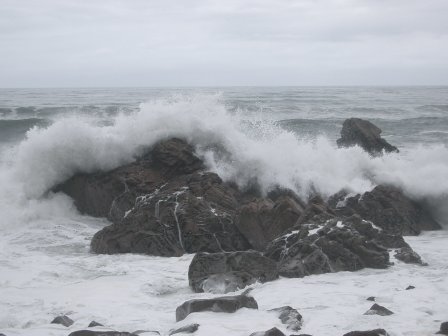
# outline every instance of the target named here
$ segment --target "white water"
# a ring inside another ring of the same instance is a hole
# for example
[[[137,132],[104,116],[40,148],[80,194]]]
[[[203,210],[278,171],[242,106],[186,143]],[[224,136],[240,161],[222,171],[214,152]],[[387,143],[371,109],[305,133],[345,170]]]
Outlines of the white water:
[[[111,126],[101,126],[92,118],[79,117],[59,120],[47,128],[30,130],[27,139],[16,146],[0,153],[0,230],[0,331],[8,335],[68,335],[68,328],[47,324],[58,314],[69,314],[76,322],[71,331],[86,327],[90,320],[95,320],[113,328],[130,331],[141,329],[167,331],[174,326],[174,309],[185,300],[199,296],[189,292],[186,273],[191,256],[165,259],[134,255],[99,256],[88,254],[90,238],[107,222],[78,215],[69,198],[63,195],[45,194],[48,189],[75,173],[109,169],[130,161],[146,147],[163,138],[174,136],[186,138],[194,144],[211,169],[227,180],[236,180],[242,187],[256,181],[266,190],[276,185],[290,187],[305,197],[313,189],[328,196],[344,188],[356,193],[369,190],[377,183],[390,183],[400,186],[410,195],[417,198],[428,198],[441,209],[445,208],[448,188],[448,149],[442,145],[407,148],[401,153],[372,158],[358,148],[338,149],[326,138],[306,139],[277,127],[273,123],[245,116],[241,113],[228,113],[218,97],[200,95],[148,102],[137,113],[117,117]],[[428,335],[438,327],[437,320],[446,319],[443,315],[448,297],[447,289],[446,232],[440,232],[411,239],[411,243],[431,266],[425,268],[400,264],[386,271],[366,270],[354,273],[340,273],[290,280],[282,280],[259,286],[253,292],[261,307],[260,311],[243,310],[233,315],[213,314],[195,314],[179,325],[193,321],[201,324],[198,334],[247,335],[254,331],[281,326],[276,318],[263,310],[287,304],[298,308],[305,318],[304,331],[316,335],[336,335],[357,328],[383,327],[398,335]],[[381,297],[379,301],[398,314],[389,317],[362,317],[369,304],[364,298],[372,295]],[[409,283],[418,287],[413,291],[402,291]],[[216,149],[216,143],[225,148]]]

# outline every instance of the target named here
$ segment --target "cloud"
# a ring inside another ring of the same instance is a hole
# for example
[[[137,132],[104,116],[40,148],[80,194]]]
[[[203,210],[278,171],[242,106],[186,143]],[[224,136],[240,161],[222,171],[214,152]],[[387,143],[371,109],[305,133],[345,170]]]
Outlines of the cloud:
[[[258,85],[435,84],[448,84],[448,2],[444,0],[286,0],[164,0],[94,0],[90,1],[68,0],[3,0],[0,15],[0,87],[61,86]]]

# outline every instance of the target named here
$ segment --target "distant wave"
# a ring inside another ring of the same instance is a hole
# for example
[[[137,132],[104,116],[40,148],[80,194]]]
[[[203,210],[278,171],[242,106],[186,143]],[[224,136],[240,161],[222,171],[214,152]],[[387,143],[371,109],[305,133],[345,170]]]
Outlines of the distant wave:
[[[47,119],[37,118],[27,118],[25,119],[0,119],[0,141],[8,141],[20,139],[22,137],[24,137],[25,133],[33,127],[35,126],[44,127],[50,125],[51,121]]]

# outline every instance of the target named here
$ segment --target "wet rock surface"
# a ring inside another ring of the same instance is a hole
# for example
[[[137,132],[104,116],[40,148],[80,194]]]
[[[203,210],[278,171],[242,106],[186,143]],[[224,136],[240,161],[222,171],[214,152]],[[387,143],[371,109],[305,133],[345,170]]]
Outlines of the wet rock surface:
[[[443,322],[442,324],[441,322],[440,329],[437,333],[437,334],[448,335],[448,322]]]
[[[226,296],[209,299],[202,299],[190,300],[185,302],[176,309],[176,322],[180,321],[186,318],[191,313],[208,311],[215,312],[221,312],[232,313],[242,308],[258,309],[258,305],[254,298],[250,296],[242,294],[244,295]]]
[[[423,230],[436,230],[442,228],[421,205],[405,196],[398,188],[392,186],[380,185],[372,190],[361,195],[350,197],[345,200],[345,206],[340,208],[339,212],[345,215],[356,214],[367,220],[371,221],[388,233],[399,235],[417,235]]]
[[[278,278],[277,264],[272,260],[263,256],[260,252],[254,251],[240,251],[242,252],[218,253],[197,253],[190,264],[188,275],[190,287],[196,292],[205,292],[225,293],[241,289],[257,281],[262,282],[272,281]]]
[[[71,336],[137,336],[137,334],[133,333],[126,332],[110,331],[100,331],[82,330],[81,330],[73,332],[68,335]]]
[[[388,152],[398,152],[398,148],[388,143],[385,139],[381,138],[381,134],[382,130],[369,121],[357,118],[351,118],[344,121],[341,133],[341,138],[336,141],[339,147],[349,147],[357,145],[361,147],[370,154],[375,155],[382,153],[383,151]]]
[[[284,336],[286,335],[277,328],[275,327],[265,331],[255,332],[249,335],[252,336]]]
[[[279,263],[279,275],[287,277],[301,277],[312,274],[319,274],[340,271],[355,271],[365,267],[378,268],[385,268],[389,266],[389,255],[387,249],[381,245],[378,239],[378,230],[374,229],[371,224],[356,217],[348,219],[334,219],[320,223],[300,225],[297,230],[293,230],[278,238],[271,243],[266,251],[266,255]]]
[[[302,315],[295,309],[289,306],[285,306],[269,310],[278,314],[278,318],[280,319],[282,323],[286,325],[288,329],[295,331],[297,331],[301,329],[303,321]]]
[[[420,256],[413,250],[409,247],[403,247],[396,250],[394,256],[397,259],[405,263],[412,264],[418,264],[424,266],[428,265],[427,264],[423,262]]]
[[[74,322],[73,320],[68,317],[64,315],[63,316],[59,316],[53,319],[51,323],[52,324],[59,324],[64,326],[67,327],[71,326]]]
[[[376,304],[374,304],[368,311],[363,314],[366,315],[373,315],[388,316],[394,314],[393,312],[386,308],[380,305]]]
[[[191,325],[184,326],[180,328],[170,331],[169,334],[170,336],[174,334],[183,333],[192,333],[196,332],[199,328],[200,325],[198,324],[189,324]]]
[[[388,336],[389,334],[383,329],[373,329],[375,330],[363,331],[353,331],[345,334],[342,336]]]

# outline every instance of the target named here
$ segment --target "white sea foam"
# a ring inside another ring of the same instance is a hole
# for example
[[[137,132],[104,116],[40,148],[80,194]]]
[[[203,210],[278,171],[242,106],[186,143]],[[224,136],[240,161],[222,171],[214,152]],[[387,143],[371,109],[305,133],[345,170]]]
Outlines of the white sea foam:
[[[409,148],[401,153],[372,158],[359,148],[337,149],[332,142],[323,137],[311,141],[277,127],[274,123],[245,117],[243,113],[229,113],[218,96],[190,96],[150,102],[142,105],[138,112],[117,117],[109,126],[102,126],[85,117],[62,119],[48,127],[31,129],[26,139],[13,148],[2,150],[0,158],[0,275],[0,332],[10,336],[66,335],[71,331],[84,328],[93,318],[112,328],[130,331],[140,329],[161,330],[163,335],[175,325],[174,310],[182,301],[199,296],[188,289],[187,270],[191,256],[164,259],[135,255],[92,255],[88,253],[91,236],[108,222],[78,214],[69,198],[60,194],[46,193],[51,187],[76,173],[110,169],[131,160],[146,147],[161,139],[173,136],[182,137],[193,143],[210,168],[228,180],[234,180],[242,186],[256,181],[266,190],[275,185],[290,187],[305,197],[314,189],[328,196],[344,187],[356,193],[368,190],[378,183],[390,183],[400,186],[411,196],[428,198],[441,209],[445,206],[448,187],[448,150],[442,146]],[[298,308],[305,318],[304,332],[322,335],[336,335],[352,329],[382,327],[391,330],[394,335],[424,335],[436,330],[445,310],[447,296],[446,269],[446,232],[442,232],[411,239],[411,243],[430,265],[426,268],[400,264],[389,270],[366,270],[355,273],[343,273],[314,276],[303,279],[283,279],[269,284],[257,285],[253,293],[260,304],[260,311],[243,310],[231,315],[211,313],[193,314],[184,323],[200,322],[201,326],[197,335],[247,335],[254,331],[283,326],[276,317],[264,310],[287,304]],[[391,317],[365,317],[361,314],[369,307],[364,298],[371,295],[379,295],[379,302],[397,313]],[[47,324],[57,314],[68,314],[77,322],[70,328]],[[410,280],[418,288],[413,291],[402,291]]]
[[[226,180],[233,180],[243,187],[255,181],[266,191],[277,185],[292,188],[304,197],[314,190],[328,197],[342,189],[357,193],[367,191],[380,182],[397,185],[414,198],[429,198],[434,200],[446,197],[448,189],[448,150],[444,145],[408,148],[400,154],[388,154],[374,159],[358,147],[339,149],[325,137],[314,139],[303,138],[299,135],[287,131],[271,122],[245,117],[243,113],[229,113],[218,95],[193,95],[153,101],[143,104],[138,112],[118,116],[110,126],[102,126],[80,117],[58,120],[49,127],[32,129],[25,140],[15,150],[10,177],[23,186],[25,198],[39,197],[51,187],[78,172],[91,172],[97,170],[107,170],[134,159],[141,151],[161,139],[174,136],[185,138],[196,146],[198,152],[205,160],[211,170],[216,172]]]

